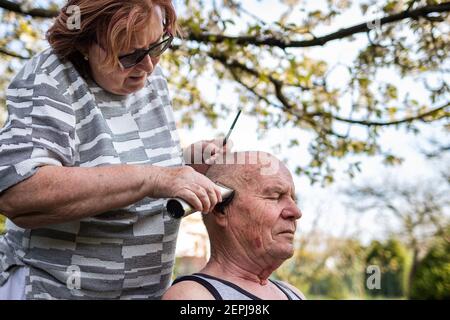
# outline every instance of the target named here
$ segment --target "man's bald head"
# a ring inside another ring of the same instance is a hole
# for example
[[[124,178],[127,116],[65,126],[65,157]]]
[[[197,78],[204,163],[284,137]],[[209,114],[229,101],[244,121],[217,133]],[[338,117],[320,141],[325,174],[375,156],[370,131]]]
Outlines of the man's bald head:
[[[205,174],[213,181],[238,191],[242,191],[258,185],[258,181],[264,176],[279,175],[281,171],[289,174],[289,172],[285,165],[272,155],[268,153],[259,151],[249,151],[245,152],[240,152],[228,153],[225,158],[221,158],[212,165]]]

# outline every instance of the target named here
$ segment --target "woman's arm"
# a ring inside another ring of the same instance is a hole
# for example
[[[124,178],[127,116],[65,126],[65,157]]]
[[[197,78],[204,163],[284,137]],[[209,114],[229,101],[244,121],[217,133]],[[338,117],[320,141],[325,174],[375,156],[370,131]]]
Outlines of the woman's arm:
[[[5,191],[0,197],[0,211],[17,225],[23,228],[36,228],[51,224],[62,223],[96,215],[109,210],[128,206],[142,199],[147,196],[156,198],[169,197],[180,197],[194,206],[197,210],[208,212],[220,199],[220,190],[207,178],[188,167],[169,168],[147,165],[143,166],[131,165],[117,165],[94,168],[82,168],[47,166],[42,167],[30,178],[25,180]]]

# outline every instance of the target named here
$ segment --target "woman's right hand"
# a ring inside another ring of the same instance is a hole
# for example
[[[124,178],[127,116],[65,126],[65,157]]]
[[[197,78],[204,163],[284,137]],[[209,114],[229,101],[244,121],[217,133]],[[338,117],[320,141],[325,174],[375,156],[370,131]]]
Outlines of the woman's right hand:
[[[197,211],[205,213],[212,211],[218,202],[219,203],[223,201],[219,187],[212,182],[209,178],[197,172],[192,168],[188,166],[183,166],[181,167],[158,167],[156,174],[152,180],[152,184],[149,188],[151,191],[150,197],[157,198],[178,198],[182,199],[188,203]]]

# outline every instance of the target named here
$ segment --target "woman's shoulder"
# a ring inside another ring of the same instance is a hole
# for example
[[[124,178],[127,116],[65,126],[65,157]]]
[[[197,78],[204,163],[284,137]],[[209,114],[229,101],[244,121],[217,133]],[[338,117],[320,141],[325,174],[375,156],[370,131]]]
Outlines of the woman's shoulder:
[[[13,79],[13,81],[19,81],[30,80],[34,82],[39,80],[40,77],[52,78],[56,78],[60,71],[66,70],[70,70],[74,69],[73,64],[69,61],[63,61],[59,58],[51,47],[49,47],[36,54],[27,61],[22,67]]]
[[[8,87],[10,95],[15,96],[17,90],[33,90],[30,92],[43,94],[46,93],[56,95],[63,95],[66,91],[63,89],[70,87],[70,85],[79,79],[79,75],[70,61],[62,61],[56,54],[51,47],[49,47],[36,54],[26,62],[13,78]]]
[[[63,61],[55,54],[51,48],[47,48],[33,56],[30,60],[25,63],[9,84],[6,91],[6,100],[8,108],[18,102],[23,103],[29,101],[33,101],[32,105],[36,105],[47,108],[53,105],[64,106],[68,113],[72,114],[74,112],[72,106],[77,98],[73,93],[85,82],[79,81],[80,77],[71,65]],[[76,87],[76,84],[81,84]]]
[[[30,71],[34,74],[52,72],[50,67],[57,64],[61,65],[62,61],[59,58],[55,53],[51,47],[49,47],[37,53],[26,62],[23,66],[21,70],[32,68]]]

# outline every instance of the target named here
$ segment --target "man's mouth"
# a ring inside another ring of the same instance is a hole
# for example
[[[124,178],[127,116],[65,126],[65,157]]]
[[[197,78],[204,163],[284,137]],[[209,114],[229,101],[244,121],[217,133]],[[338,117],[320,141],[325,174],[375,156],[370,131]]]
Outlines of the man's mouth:
[[[294,235],[295,234],[295,230],[285,230],[278,233],[281,234],[290,234]]]

